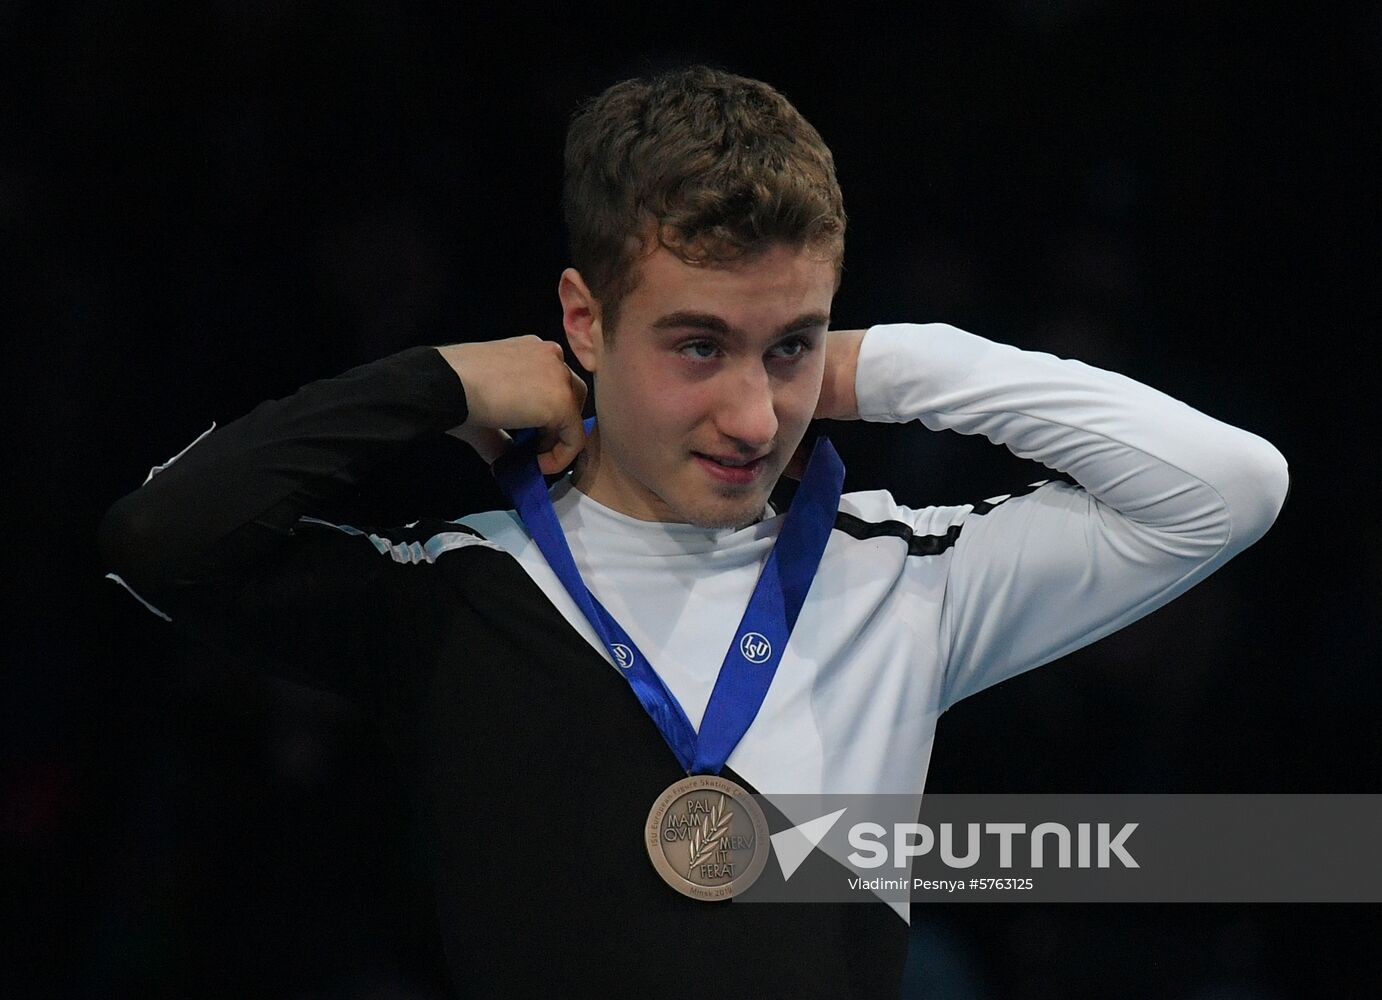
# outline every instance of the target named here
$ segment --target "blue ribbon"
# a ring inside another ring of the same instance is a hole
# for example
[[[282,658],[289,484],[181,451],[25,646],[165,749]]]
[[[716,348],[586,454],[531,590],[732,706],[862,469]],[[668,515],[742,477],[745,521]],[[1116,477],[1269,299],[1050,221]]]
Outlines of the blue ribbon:
[[[844,479],[844,466],[830,441],[822,435],[815,444],[804,475],[720,669],[698,735],[681,706],[632,639],[583,583],[536,461],[536,433],[530,430],[515,434],[515,446],[494,464],[495,474],[548,563],[590,623],[688,774],[718,774],[761,708],[818,567],[835,520]],[[595,420],[585,422],[589,432]]]

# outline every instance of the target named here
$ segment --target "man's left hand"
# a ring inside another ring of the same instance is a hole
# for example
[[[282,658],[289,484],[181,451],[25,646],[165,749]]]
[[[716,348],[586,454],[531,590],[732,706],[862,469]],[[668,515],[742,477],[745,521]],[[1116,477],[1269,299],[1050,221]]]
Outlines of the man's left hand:
[[[866,330],[831,330],[826,336],[824,346],[826,352],[825,371],[820,395],[814,415],[815,419],[850,420],[859,419],[855,385],[859,350]]]
[[[821,391],[814,415],[814,419],[851,420],[859,419],[855,382],[859,349],[867,330],[829,331],[825,339],[826,362]],[[804,444],[799,446],[783,473],[790,478],[801,480],[809,456]]]

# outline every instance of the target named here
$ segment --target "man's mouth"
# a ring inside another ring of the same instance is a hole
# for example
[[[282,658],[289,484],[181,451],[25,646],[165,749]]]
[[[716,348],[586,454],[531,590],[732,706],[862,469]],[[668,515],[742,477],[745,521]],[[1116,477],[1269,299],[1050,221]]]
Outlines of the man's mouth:
[[[767,455],[749,459],[739,456],[728,456],[693,453],[702,467],[714,478],[721,481],[738,484],[748,484],[756,479],[766,464]]]

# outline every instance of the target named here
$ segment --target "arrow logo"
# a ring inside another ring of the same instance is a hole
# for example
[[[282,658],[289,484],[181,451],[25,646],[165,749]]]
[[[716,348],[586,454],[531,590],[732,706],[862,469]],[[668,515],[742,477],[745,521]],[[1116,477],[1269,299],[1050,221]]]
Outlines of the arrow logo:
[[[842,808],[832,813],[827,814],[772,835],[770,839],[785,881],[791,878],[800,865],[831,829],[847,809]]]

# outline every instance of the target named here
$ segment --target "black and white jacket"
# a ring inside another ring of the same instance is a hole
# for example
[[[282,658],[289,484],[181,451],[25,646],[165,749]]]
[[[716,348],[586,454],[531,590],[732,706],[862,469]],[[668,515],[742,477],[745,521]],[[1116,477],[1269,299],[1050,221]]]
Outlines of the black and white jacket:
[[[331,523],[316,516],[398,446],[463,423],[467,410],[460,380],[432,347],[417,347],[305,387],[195,441],[109,510],[100,537],[110,574],[155,613],[266,669],[344,693],[375,714],[399,757],[429,856],[443,939],[461,994],[521,996],[574,976],[604,984],[609,996],[669,988],[710,955],[736,995],[845,997],[896,994],[905,947],[905,922],[885,905],[702,904],[673,894],[650,868],[639,836],[651,802],[680,772],[675,758],[512,511],[387,528]],[[961,506],[905,508],[884,491],[845,494],[816,578],[760,714],[729,759],[725,774],[759,793],[922,793],[938,715],[962,697],[1098,640],[1174,599],[1264,534],[1288,491],[1287,463],[1271,444],[1118,374],[993,342],[943,324],[873,326],[860,347],[857,387],[861,418],[979,434],[1055,471],[1021,492]],[[602,506],[560,480],[551,495],[584,580],[648,656],[695,725],[781,521],[778,511],[739,531],[639,521]]]

